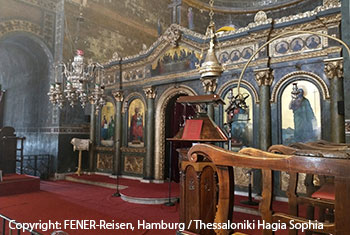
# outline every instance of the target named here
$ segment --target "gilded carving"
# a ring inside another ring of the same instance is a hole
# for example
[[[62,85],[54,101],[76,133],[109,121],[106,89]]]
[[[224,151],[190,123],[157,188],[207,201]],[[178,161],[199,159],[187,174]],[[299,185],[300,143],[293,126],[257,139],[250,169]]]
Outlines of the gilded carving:
[[[249,184],[249,174],[247,174],[247,170],[249,170],[249,169],[237,167],[234,168],[234,173],[235,183],[240,186],[248,186]]]
[[[147,99],[154,99],[156,97],[156,93],[154,88],[152,87],[146,87],[143,89],[145,93]]]
[[[267,86],[271,86],[274,79],[273,70],[269,68],[264,68],[262,69],[256,70],[254,71],[255,75],[256,83],[257,81],[258,86],[264,85]]]
[[[178,26],[174,24],[172,24],[165,32],[163,36],[164,40],[168,42],[170,44],[175,47],[177,46],[179,41],[181,37],[181,31],[180,31]]]
[[[111,154],[104,154],[98,153],[97,156],[97,168],[105,170],[106,169],[111,170],[113,166],[113,155]]]
[[[201,80],[205,93],[215,93],[216,87],[217,89],[217,78],[207,78],[205,79],[201,79]]]
[[[346,119],[348,120],[345,120],[345,129],[346,135],[350,135],[350,119]]]
[[[332,8],[339,7],[341,6],[341,2],[338,0],[323,0],[323,6],[332,7]]]
[[[268,18],[267,19],[267,15],[264,11],[260,11],[258,12],[257,12],[254,18],[254,21],[257,22],[263,22],[267,20]]]
[[[122,152],[129,153],[146,153],[146,148],[141,147],[141,148],[126,147],[122,147],[120,148]]]
[[[121,59],[121,58],[118,53],[119,52],[114,52],[112,55],[112,57],[109,61],[109,62],[118,61]]]
[[[117,90],[118,91],[113,91],[112,93],[114,97],[117,102],[122,102],[124,98],[123,97],[123,91]]]
[[[299,193],[306,193],[306,187],[304,183],[306,174],[302,173],[300,173],[298,178],[297,191]],[[283,191],[287,191],[288,189],[290,175],[286,172],[281,172],[281,190]]]
[[[267,14],[263,11],[258,11],[260,12],[257,12],[254,18],[254,22],[248,24],[249,29],[250,28],[253,28],[261,25],[268,24],[272,23],[272,19],[271,18],[267,18]]]
[[[335,59],[330,59],[324,60],[325,65],[324,69],[325,75],[326,73],[327,78],[331,79],[338,78],[343,78],[343,58],[333,58]]]
[[[124,169],[125,172],[137,174],[143,174],[143,157],[135,156],[125,156]]]
[[[123,58],[123,62],[127,62],[123,65],[125,69],[131,68],[140,67],[152,62],[163,52],[165,48],[169,45],[165,38],[169,40],[172,45],[177,44],[179,40],[198,51],[204,49],[205,45],[200,44],[181,36],[181,34],[186,34],[192,38],[196,38],[201,41],[205,40],[205,36],[178,25],[172,25],[163,36],[159,37],[155,43],[146,50],[139,51],[141,52],[136,55],[130,56]],[[256,27],[258,22],[270,23],[271,19],[263,20],[264,19],[263,13],[257,13],[256,20],[257,22],[252,22],[249,26],[240,28],[234,31],[229,31],[218,34],[218,40],[220,43],[220,47],[236,46],[256,41],[256,36],[260,37],[266,37],[269,32],[268,30],[258,32],[258,34],[252,33],[244,37],[238,37],[232,40],[220,41],[220,37],[226,37],[229,35],[241,34],[241,33],[249,31],[252,27]],[[329,16],[322,16],[321,20],[317,20],[302,24],[298,24],[273,30],[271,37],[272,36],[284,32],[297,29],[302,30],[310,30],[323,28],[331,24],[339,23],[341,19],[341,14],[333,14]],[[274,24],[278,24],[296,20],[305,19],[318,14],[318,13],[332,8],[336,8],[340,6],[339,4],[328,4],[327,2],[326,6],[321,6],[311,11],[289,16],[274,20]],[[110,67],[117,67],[116,62]],[[109,62],[113,63],[113,57]],[[257,48],[253,48],[254,51]]]

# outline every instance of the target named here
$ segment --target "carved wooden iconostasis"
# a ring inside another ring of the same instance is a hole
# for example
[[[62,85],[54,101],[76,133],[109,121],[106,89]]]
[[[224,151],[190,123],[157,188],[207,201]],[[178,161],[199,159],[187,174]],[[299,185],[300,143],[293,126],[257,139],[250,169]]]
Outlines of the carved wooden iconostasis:
[[[205,51],[209,41],[205,36],[177,25],[172,25],[165,32],[151,47],[142,51],[137,55],[120,59],[117,54],[108,62],[105,81],[106,89],[111,99],[114,95],[115,102],[111,102],[115,107],[116,114],[120,113],[122,117],[115,125],[121,125],[121,138],[113,136],[114,140],[121,143],[120,153],[116,150],[113,162],[115,169],[120,169],[122,174],[137,176],[159,180],[165,179],[167,175],[165,163],[166,159],[165,129],[166,109],[170,102],[174,102],[172,98],[181,95],[200,95],[205,94],[196,65],[202,60],[200,51]],[[248,94],[249,119],[245,121],[237,120],[232,127],[234,142],[238,147],[246,146],[259,147],[260,139],[259,135],[261,86],[268,85],[269,91],[271,127],[272,144],[288,144],[295,141],[305,142],[320,139],[331,140],[331,133],[329,113],[331,104],[330,95],[330,80],[324,71],[325,59],[341,57],[341,46],[327,37],[310,34],[299,34],[281,37],[271,43],[256,55],[244,75],[241,85],[241,92]],[[218,34],[219,45],[217,49],[217,57],[225,66],[225,71],[212,87],[227,103],[229,90],[237,87],[238,78],[244,65],[258,48],[276,35],[294,30],[307,30],[340,37],[340,4],[328,4],[326,0],[324,4],[312,11],[278,19],[269,19],[263,11],[256,14],[255,21],[242,28]],[[217,124],[224,129],[226,120],[225,106],[215,107],[214,119]],[[239,185],[246,186],[248,182],[245,171],[237,170],[235,174]],[[256,70],[269,68],[273,71],[267,80],[261,81]],[[105,137],[104,116],[103,111],[100,118],[101,137]],[[292,103],[292,90],[299,91],[299,101]],[[279,189],[285,190],[284,180],[287,174],[281,173]],[[109,142],[112,135],[107,135],[107,139],[102,138],[101,147]],[[300,138],[306,135],[302,125],[310,127],[307,138]],[[307,110],[308,116],[303,118],[299,109]],[[109,113],[106,117],[107,124],[112,121]]]

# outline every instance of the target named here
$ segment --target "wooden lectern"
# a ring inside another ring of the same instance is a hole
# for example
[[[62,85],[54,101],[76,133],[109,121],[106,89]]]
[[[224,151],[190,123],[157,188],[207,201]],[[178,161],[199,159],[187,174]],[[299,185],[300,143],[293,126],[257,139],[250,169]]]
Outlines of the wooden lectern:
[[[91,142],[90,139],[83,139],[73,138],[71,141],[72,146],[73,144],[73,149],[74,151],[78,150],[79,152],[78,164],[78,168],[76,172],[77,175],[80,176],[81,170],[82,155],[82,151],[89,151],[89,146]]]
[[[195,223],[192,223],[190,228],[188,228],[191,220],[200,220],[204,223],[213,223],[215,218],[217,199],[217,182],[215,165],[205,159],[201,162],[189,162],[187,156],[188,148],[176,149],[179,153],[181,165],[181,174],[180,183],[181,187],[180,204],[180,222],[185,224],[187,229],[179,234],[215,234],[214,230],[201,230],[195,227]],[[166,139],[174,142],[210,143],[221,142],[227,142],[228,139],[224,133],[205,112],[198,112],[195,118],[186,120],[185,124],[173,138]],[[191,96],[181,96],[176,101],[187,105],[220,104],[225,104],[218,95]]]

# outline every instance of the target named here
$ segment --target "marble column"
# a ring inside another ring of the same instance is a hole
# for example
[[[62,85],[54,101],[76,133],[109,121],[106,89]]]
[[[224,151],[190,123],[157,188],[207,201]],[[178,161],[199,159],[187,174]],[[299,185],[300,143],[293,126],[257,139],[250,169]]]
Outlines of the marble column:
[[[259,95],[260,99],[259,112],[259,148],[263,150],[267,150],[271,145],[271,117],[270,94],[270,87],[272,84],[274,78],[273,75],[273,71],[269,68],[265,68],[263,69],[259,69],[254,71],[256,81],[259,86]]]
[[[345,143],[345,131],[344,108],[344,99],[343,76],[343,58],[333,58],[324,60],[325,67],[324,70],[327,77],[330,81],[330,112],[331,118],[330,116],[331,128],[331,141],[337,143]]]
[[[90,124],[90,140],[91,142],[89,154],[89,169],[90,171],[94,171],[94,165],[95,161],[94,154],[96,142],[96,108],[94,104],[91,104]]]
[[[215,77],[211,78],[209,78],[201,79],[202,84],[205,92],[207,94],[214,94],[217,87],[217,78]],[[214,119],[214,108],[213,104],[208,104],[207,107],[207,114],[213,121]]]
[[[147,103],[146,136],[146,157],[144,163],[144,179],[150,180],[153,179],[154,171],[154,151],[155,135],[154,137],[155,131],[155,119],[154,112],[155,114],[154,104],[154,100],[156,96],[155,88],[151,87],[145,87],[144,90],[147,99]]]
[[[123,95],[123,91],[118,90],[113,92],[113,95],[115,99],[116,103],[115,131],[114,135],[115,141],[115,151],[113,165],[113,173],[116,175],[120,175],[121,171],[121,158],[122,160],[121,154],[121,150],[120,150],[122,143],[122,109]]]

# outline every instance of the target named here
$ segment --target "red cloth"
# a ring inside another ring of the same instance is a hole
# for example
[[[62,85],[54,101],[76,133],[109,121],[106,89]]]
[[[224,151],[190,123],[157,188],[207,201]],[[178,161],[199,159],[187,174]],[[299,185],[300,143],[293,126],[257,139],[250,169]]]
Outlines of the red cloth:
[[[186,121],[183,134],[182,137],[182,139],[187,140],[199,140],[203,123],[203,120],[199,120],[189,119],[190,120],[186,120]]]
[[[334,184],[333,184],[327,183],[329,184],[324,184],[321,188],[314,193],[312,195],[313,198],[316,198],[330,200],[335,200],[335,191]]]

